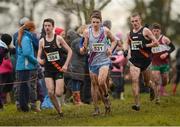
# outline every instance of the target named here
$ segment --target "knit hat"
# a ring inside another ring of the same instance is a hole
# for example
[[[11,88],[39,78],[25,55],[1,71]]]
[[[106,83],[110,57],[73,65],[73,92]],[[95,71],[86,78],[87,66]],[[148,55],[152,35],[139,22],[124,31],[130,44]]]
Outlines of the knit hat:
[[[31,20],[29,18],[25,17],[24,17],[20,19],[19,24],[20,26],[24,25],[25,22]]]
[[[115,34],[115,39],[119,41],[120,40],[122,40],[122,34],[123,33],[119,32]]]
[[[57,35],[59,35],[65,30],[59,27],[56,27],[55,30],[55,34]]]

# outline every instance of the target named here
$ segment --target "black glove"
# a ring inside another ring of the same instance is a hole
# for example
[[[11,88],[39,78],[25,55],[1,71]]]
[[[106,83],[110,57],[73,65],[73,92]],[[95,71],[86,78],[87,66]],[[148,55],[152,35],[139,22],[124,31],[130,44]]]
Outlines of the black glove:
[[[125,50],[123,54],[125,58],[126,56],[127,58],[128,52],[128,50]]]
[[[114,57],[110,57],[111,60],[114,61],[117,59]]]

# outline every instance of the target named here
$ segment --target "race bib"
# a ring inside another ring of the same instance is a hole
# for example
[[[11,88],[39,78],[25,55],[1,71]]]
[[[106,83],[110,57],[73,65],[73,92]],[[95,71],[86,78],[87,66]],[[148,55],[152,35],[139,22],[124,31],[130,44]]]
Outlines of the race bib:
[[[105,48],[104,50],[104,43],[93,43],[92,48],[93,52],[104,52]]]
[[[131,44],[131,50],[139,50],[139,45],[142,45],[142,41],[132,41]]]
[[[47,59],[50,63],[50,61],[55,61],[60,59],[59,52],[57,51],[55,52],[47,53]]]
[[[164,51],[168,51],[169,49],[170,48],[166,45],[164,45],[160,44],[159,46],[155,47],[154,47],[151,49],[152,53],[159,53]]]

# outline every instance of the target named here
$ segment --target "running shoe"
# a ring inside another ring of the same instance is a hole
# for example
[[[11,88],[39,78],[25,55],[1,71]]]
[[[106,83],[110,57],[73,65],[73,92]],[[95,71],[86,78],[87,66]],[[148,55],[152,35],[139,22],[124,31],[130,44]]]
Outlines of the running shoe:
[[[150,90],[150,101],[153,101],[155,98],[155,94],[153,89],[151,87]]]
[[[160,98],[158,96],[155,100],[155,104],[158,104],[159,106],[160,102]]]
[[[140,106],[134,105],[132,107],[133,110],[138,111],[140,110]]]
[[[61,112],[57,114],[61,117],[64,117],[64,113],[62,112]]]
[[[99,115],[100,113],[99,107],[96,107],[95,110],[92,115],[95,116]]]

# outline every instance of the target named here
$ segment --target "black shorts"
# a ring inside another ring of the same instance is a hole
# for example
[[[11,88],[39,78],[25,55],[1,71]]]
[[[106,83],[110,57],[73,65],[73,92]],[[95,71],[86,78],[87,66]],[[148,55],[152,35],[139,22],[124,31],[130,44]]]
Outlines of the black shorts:
[[[141,69],[141,71],[143,71],[147,69],[151,63],[151,59],[140,59],[130,58],[129,61],[135,66]]]
[[[44,74],[45,78],[53,78],[53,80],[63,79],[64,77],[64,76],[63,72],[54,72],[48,71],[44,71]]]

